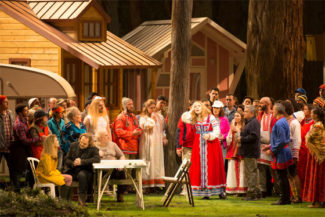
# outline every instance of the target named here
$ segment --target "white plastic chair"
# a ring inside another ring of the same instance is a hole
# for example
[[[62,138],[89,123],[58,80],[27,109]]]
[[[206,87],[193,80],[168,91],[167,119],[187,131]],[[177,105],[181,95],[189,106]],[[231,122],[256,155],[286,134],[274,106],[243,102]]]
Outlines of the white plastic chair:
[[[29,157],[27,159],[30,165],[33,175],[35,183],[34,184],[33,189],[40,188],[49,188],[50,190],[50,194],[48,195],[54,198],[56,197],[55,190],[55,184],[51,183],[40,183],[37,177],[36,173],[35,162],[39,163],[39,160],[37,158]]]

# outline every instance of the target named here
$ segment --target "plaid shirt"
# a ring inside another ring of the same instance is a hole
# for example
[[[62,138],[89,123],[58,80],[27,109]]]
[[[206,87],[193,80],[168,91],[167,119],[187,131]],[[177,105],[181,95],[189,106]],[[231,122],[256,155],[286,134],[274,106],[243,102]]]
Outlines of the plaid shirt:
[[[27,120],[24,118],[22,118],[19,116],[18,115],[13,126],[14,134],[16,141],[24,145],[30,145],[39,141],[41,137],[37,137],[31,138],[28,127]]]
[[[0,150],[0,152],[10,152],[9,149],[11,141],[13,141],[13,132],[11,122],[9,111],[6,111],[8,112],[4,115],[5,114],[1,114],[2,116],[4,127],[4,134],[5,142],[6,144],[4,148]]]

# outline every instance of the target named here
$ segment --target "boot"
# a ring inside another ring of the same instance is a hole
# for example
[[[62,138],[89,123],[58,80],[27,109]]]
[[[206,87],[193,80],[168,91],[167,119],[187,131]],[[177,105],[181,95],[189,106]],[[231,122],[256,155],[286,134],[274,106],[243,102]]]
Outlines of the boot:
[[[67,186],[63,185],[65,186],[61,186],[60,189],[60,197],[65,200],[68,200],[68,202],[71,198],[71,188]]]
[[[86,205],[87,194],[81,193],[79,193],[78,196],[78,201],[80,205],[84,207],[88,205]]]

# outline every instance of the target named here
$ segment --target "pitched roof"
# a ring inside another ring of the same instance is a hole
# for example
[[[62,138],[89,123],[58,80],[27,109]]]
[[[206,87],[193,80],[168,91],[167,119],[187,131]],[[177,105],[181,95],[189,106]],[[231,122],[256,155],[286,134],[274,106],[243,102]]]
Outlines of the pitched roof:
[[[12,17],[35,31],[63,49],[80,59],[91,66],[97,69],[100,67],[115,68],[127,67],[132,68],[160,67],[161,63],[147,55],[143,52],[109,32],[107,32],[107,42],[79,42],[73,39],[64,33],[39,19],[31,9],[26,1],[0,1],[0,9]]]
[[[75,19],[79,17],[92,5],[98,10],[107,22],[110,22],[110,17],[106,14],[102,8],[96,1],[92,0],[27,0],[27,2],[30,7],[39,19],[46,20],[58,20]]]
[[[150,56],[154,56],[167,47],[171,45],[171,20],[159,20],[155,21],[148,21],[143,23],[135,29],[121,38],[129,43],[143,51]],[[241,50],[246,50],[246,44],[227,31],[219,25],[214,22],[210,19],[206,17],[200,18],[192,18],[191,25],[192,35],[205,25],[209,25],[209,26],[228,40]]]

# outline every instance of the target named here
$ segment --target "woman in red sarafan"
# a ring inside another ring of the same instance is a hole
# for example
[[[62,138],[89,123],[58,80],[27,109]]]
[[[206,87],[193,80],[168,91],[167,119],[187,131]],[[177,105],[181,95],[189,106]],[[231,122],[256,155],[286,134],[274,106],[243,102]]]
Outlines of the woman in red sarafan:
[[[217,195],[224,199],[224,195],[226,183],[226,178],[224,168],[221,146],[218,140],[220,129],[214,116],[210,114],[210,112],[202,103],[198,101],[194,103],[190,112],[192,122],[195,126],[195,135],[191,157],[192,165],[189,173],[194,197],[195,196],[201,196],[205,199],[209,199],[210,196]]]
[[[306,137],[306,146],[308,150],[306,169],[305,180],[303,192],[303,200],[311,202],[313,203],[307,207],[314,208],[322,208],[321,202],[325,202],[325,185],[324,187],[325,179],[325,140],[324,117],[324,111],[320,108],[316,108],[312,110],[312,117],[315,123],[311,128]]]
[[[247,183],[245,182],[244,163],[241,156],[238,152],[238,148],[237,138],[245,124],[244,120],[244,116],[242,111],[237,111],[234,116],[234,119],[231,124],[231,128],[227,137],[228,152],[227,153],[226,159],[228,159],[227,185],[226,190],[227,194],[238,194],[247,192]]]

